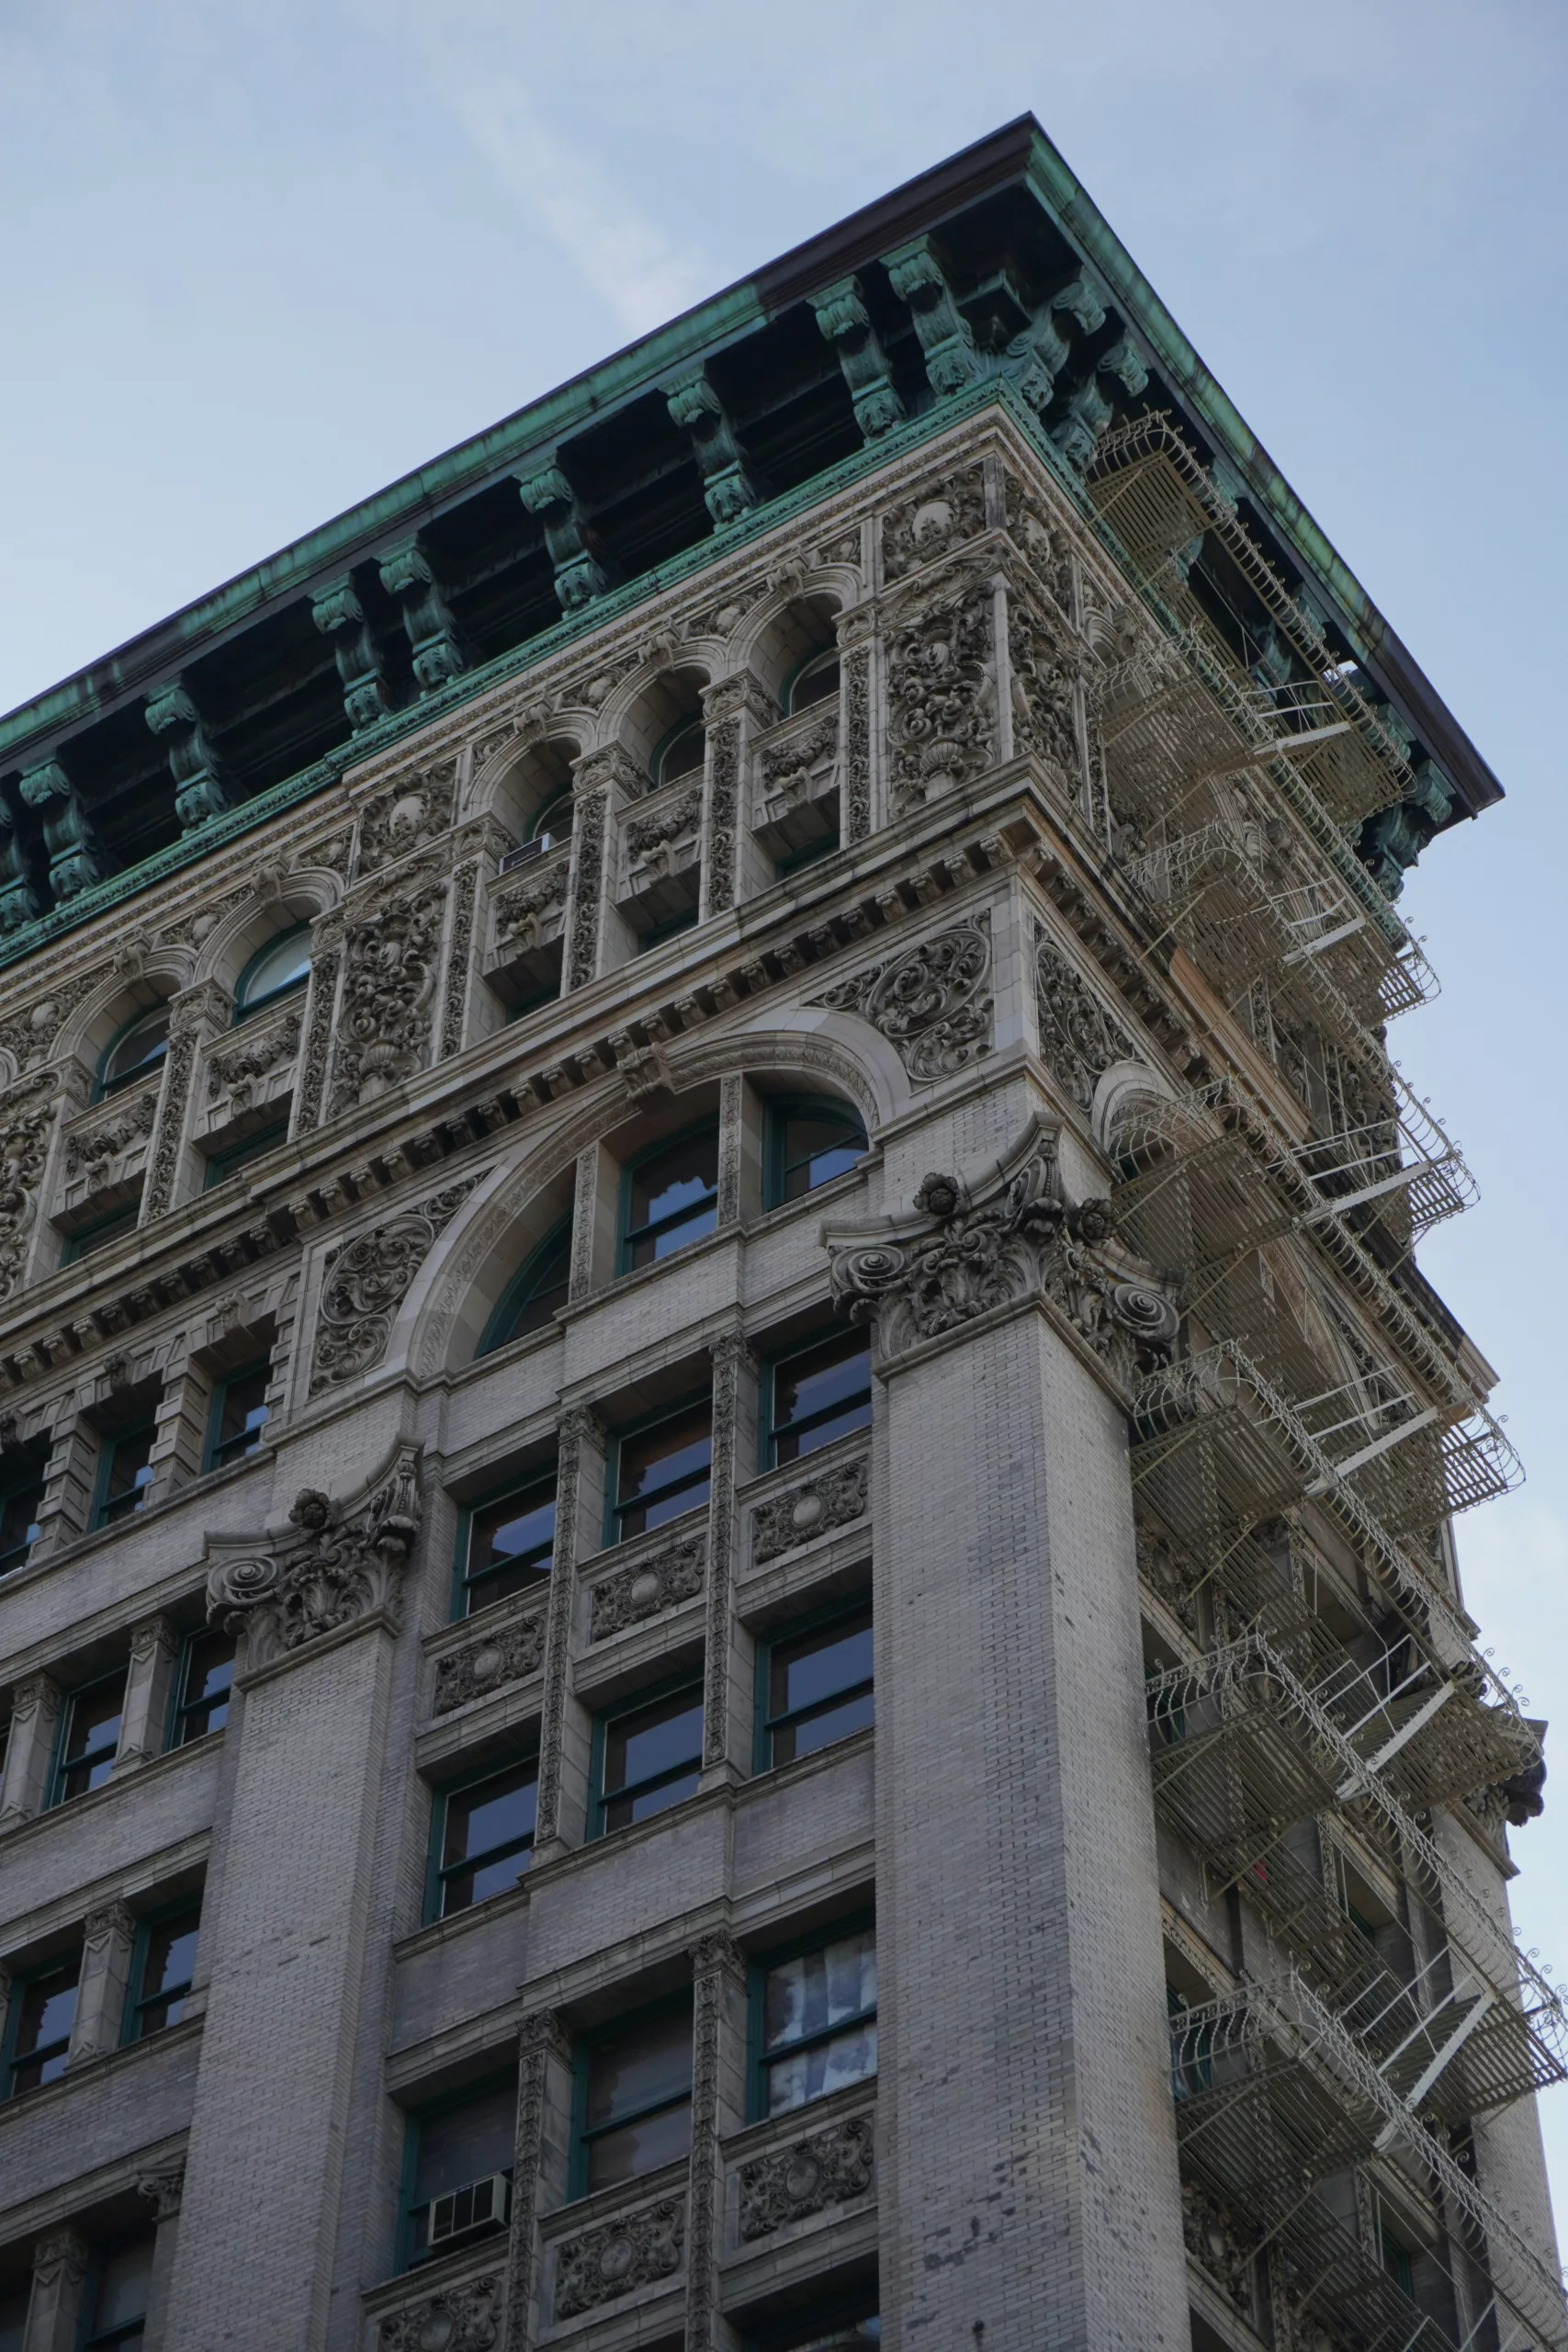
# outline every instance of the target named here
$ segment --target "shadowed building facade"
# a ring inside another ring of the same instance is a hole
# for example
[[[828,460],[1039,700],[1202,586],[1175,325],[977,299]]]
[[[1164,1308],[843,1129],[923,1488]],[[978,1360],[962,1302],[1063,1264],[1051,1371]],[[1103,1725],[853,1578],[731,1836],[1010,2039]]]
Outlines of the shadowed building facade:
[[[1031,120],[1022,120],[823,235],[0,720],[0,2346],[21,2352],[774,2352],[881,2342],[905,2352],[1548,2352],[1568,2341],[1534,2098],[1564,2071],[1561,2002],[1508,1924],[1509,1833],[1540,1810],[1541,1735],[1475,1646],[1450,1523],[1517,1477],[1483,1358],[1416,1269],[1421,1235],[1473,1197],[1461,1156],[1387,1056],[1385,1031],[1434,985],[1395,901],[1416,856],[1500,787]]]

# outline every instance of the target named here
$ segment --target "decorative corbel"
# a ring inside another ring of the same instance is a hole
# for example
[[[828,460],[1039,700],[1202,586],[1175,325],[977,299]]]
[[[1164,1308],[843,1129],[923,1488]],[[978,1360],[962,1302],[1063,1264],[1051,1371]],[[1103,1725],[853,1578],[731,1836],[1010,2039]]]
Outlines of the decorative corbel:
[[[301,1489],[289,1513],[288,1526],[259,1537],[208,1536],[208,1609],[209,1619],[246,1636],[246,1667],[252,1670],[372,1616],[397,1623],[402,1577],[420,1529],[419,1447],[400,1442],[381,1473],[340,1502],[314,1489]]]
[[[418,533],[390,549],[378,562],[382,585],[399,601],[412,655],[412,666],[422,695],[434,692],[466,671],[469,663],[457,624]]]
[[[575,489],[558,465],[553,461],[528,475],[517,477],[524,507],[540,520],[554,569],[556,594],[564,612],[573,613],[605,593],[611,581],[601,560],[598,542],[579,503]]]
[[[50,858],[49,885],[56,901],[62,902],[88,888],[115,870],[114,863],[96,840],[89,818],[62,763],[53,758],[23,774],[19,787],[23,800],[41,813],[45,846]]]
[[[761,495],[719,394],[701,365],[665,387],[667,407],[673,424],[689,435],[704,484],[705,502],[717,529],[760,503]]]
[[[16,817],[7,800],[0,797],[0,934],[7,934],[24,928],[42,912],[41,903],[32,886],[22,846],[16,831]]]
[[[907,410],[893,384],[887,359],[871,320],[859,278],[851,276],[822,293],[808,297],[823,337],[835,347],[863,437],[868,441],[880,436],[904,420]]]
[[[343,689],[344,708],[355,732],[364,731],[394,709],[381,658],[351,576],[347,575],[312,595],[311,613],[314,625],[332,645]]]
[[[951,287],[930,236],[920,235],[885,258],[893,290],[908,304],[922,351],[928,380],[939,399],[956,393],[982,372],[970,327],[958,310]]]
[[[145,719],[152,734],[167,741],[167,757],[176,788],[175,806],[183,830],[189,831],[231,807],[222,763],[193,699],[183,684],[176,681],[155,693],[146,704]]]
[[[1112,401],[1102,388],[1101,378],[1110,378],[1134,397],[1147,389],[1149,372],[1130,335],[1124,333],[1098,359],[1069,397],[1066,415],[1052,436],[1070,464],[1081,471],[1091,462],[1100,435],[1113,413]]]

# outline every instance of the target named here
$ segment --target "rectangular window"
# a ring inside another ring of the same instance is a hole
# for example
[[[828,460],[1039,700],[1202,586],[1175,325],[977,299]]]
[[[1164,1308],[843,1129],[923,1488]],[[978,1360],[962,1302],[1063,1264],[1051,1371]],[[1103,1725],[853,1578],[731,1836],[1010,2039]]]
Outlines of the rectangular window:
[[[871,1378],[868,1332],[852,1327],[778,1359],[766,1368],[763,1468],[770,1468],[802,1458],[853,1430],[868,1427],[871,1419]]]
[[[714,1230],[716,1225],[718,1134],[716,1121],[651,1152],[627,1168],[624,1188],[621,1269],[622,1272],[655,1263]]]
[[[99,2261],[87,2306],[89,2332],[84,2340],[83,2352],[141,2352],[153,2255],[153,2239],[147,2235],[111,2250]]]
[[[872,1611],[867,1606],[772,1640],[762,1652],[761,1753],[760,1770],[795,1761],[872,1724],[874,1720]]]
[[[117,1523],[141,1509],[152,1475],[150,1457],[156,1434],[155,1425],[152,1422],[102,1440],[97,1501],[93,1522],[95,1529]]]
[[[599,1727],[601,1760],[597,1828],[603,1835],[652,1816],[694,1792],[701,1771],[703,1742],[703,1688],[695,1683],[604,1717]]]
[[[139,1220],[141,1205],[140,1199],[83,1226],[65,1237],[62,1246],[60,1262],[62,1268],[88,1257],[118,1238],[134,1228]]]
[[[755,2104],[760,2117],[799,2108],[854,2083],[874,2077],[877,2067],[875,1939],[874,1928],[866,1927],[766,1963],[758,1973],[755,1990],[759,2079]]]
[[[0,1491],[0,1577],[24,1566],[39,1532],[38,1513],[43,1498],[44,1481],[41,1469],[35,1468],[20,1475]]]
[[[516,2125],[516,2086],[507,2080],[411,2119],[406,2154],[405,2267],[479,2239],[504,2226]]]
[[[581,2111],[576,2184],[579,2194],[590,2194],[687,2158],[691,2145],[692,2013],[688,1999],[676,2005],[645,2013],[594,2037],[584,2048],[581,2069]]]
[[[221,1379],[214,1390],[204,1469],[210,1471],[257,1451],[269,1411],[265,1399],[270,1382],[270,1363],[265,1358]]]
[[[437,1794],[434,1809],[431,1918],[448,1917],[517,1885],[530,1866],[536,1816],[537,1763],[532,1760]]]
[[[79,1951],[67,1962],[16,1983],[11,1996],[6,2091],[10,2098],[57,2080],[64,2072],[76,2006],[81,1958]]]
[[[849,1107],[821,1101],[770,1102],[767,1117],[767,1206],[777,1207],[800,1197],[852,1169],[869,1148],[863,1123]],[[817,844],[807,855],[822,854],[837,844]]]
[[[120,1732],[127,1672],[123,1670],[69,1696],[63,1708],[51,1803],[59,1805],[103,1785],[110,1776]]]
[[[203,1189],[212,1189],[246,1166],[257,1160],[287,1140],[288,1120],[266,1126],[224,1151],[209,1158]]]
[[[127,2004],[125,2041],[137,2041],[175,2024],[185,2016],[193,1977],[199,1928],[198,1903],[157,1919],[143,1923],[138,1933]]]
[[[177,1687],[170,1747],[180,1747],[224,1726],[228,1719],[235,1651],[234,1637],[220,1631],[193,1634],[186,1644]]]
[[[556,1517],[556,1489],[554,1477],[476,1506],[466,1517],[459,1534],[457,1588],[454,1614],[461,1617],[547,1579],[551,1572]]]
[[[605,1539],[611,1544],[626,1541],[656,1528],[687,1511],[706,1504],[709,1498],[712,1442],[712,1399],[705,1398],[620,1438],[615,1446],[614,1496]]]

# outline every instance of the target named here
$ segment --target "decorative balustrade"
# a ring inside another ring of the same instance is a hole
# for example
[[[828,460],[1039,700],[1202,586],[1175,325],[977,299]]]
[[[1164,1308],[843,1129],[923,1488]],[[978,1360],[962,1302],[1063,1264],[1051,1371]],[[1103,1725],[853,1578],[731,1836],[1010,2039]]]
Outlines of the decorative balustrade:
[[[761,843],[774,857],[792,855],[834,836],[838,831],[840,775],[839,713],[836,701],[817,704],[760,734],[752,744],[752,827]]]
[[[859,2086],[753,2126],[726,2141],[728,2235],[731,2255],[749,2254],[783,2232],[860,2215],[875,2206],[875,2100]]]
[[[469,1623],[444,1629],[426,1645],[434,1655],[433,1715],[439,1717],[532,1677],[542,1669],[548,1588],[543,1586],[487,1608]]]
[[[869,1462],[861,1441],[852,1440],[853,1452],[846,1452],[843,1442],[773,1473],[746,1490],[742,1497],[749,1532],[749,1562],[755,1569],[768,1565],[825,1537],[861,1524],[869,1508]]]
[[[682,2164],[565,2207],[544,2222],[545,2306],[557,2327],[599,2312],[626,2297],[683,2287],[688,2218],[687,2167]]]

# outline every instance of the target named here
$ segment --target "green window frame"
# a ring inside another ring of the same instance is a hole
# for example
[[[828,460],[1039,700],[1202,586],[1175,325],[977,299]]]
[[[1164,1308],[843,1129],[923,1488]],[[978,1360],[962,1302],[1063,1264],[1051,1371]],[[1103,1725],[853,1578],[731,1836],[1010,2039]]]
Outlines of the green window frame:
[[[760,1773],[803,1758],[871,1726],[874,1721],[874,1675],[872,1651],[873,1614],[869,1598],[851,1607],[820,1611],[785,1625],[757,1647],[755,1770]]]
[[[558,1307],[566,1304],[570,1283],[572,1216],[570,1212],[551,1227],[508,1284],[486,1325],[475,1354],[481,1358],[527,1333],[549,1327]]]
[[[574,2199],[640,2177],[683,2159],[690,2151],[694,2007],[689,1993],[635,2010],[582,2038],[576,2044],[570,2189]],[[618,2070],[626,2076],[620,2098],[602,2077],[621,2052]],[[639,2077],[636,2052],[640,2041],[645,2052]]]
[[[508,1487],[496,1495],[480,1498],[460,1511],[455,1556],[451,1615],[454,1623],[533,1585],[546,1583],[552,1572],[556,1528],[557,1473],[552,1469],[525,1485]],[[490,1548],[476,1565],[476,1546],[482,1544]],[[495,1549],[497,1537],[512,1536],[512,1543]]]
[[[171,1704],[167,1748],[180,1747],[225,1726],[230,1710],[236,1647],[233,1636],[217,1630],[197,1630],[186,1637]]]
[[[536,1755],[438,1788],[434,1793],[425,1905],[425,1924],[457,1916],[516,1887],[531,1866],[536,1823],[538,1759]],[[466,1837],[459,1851],[451,1849],[459,1822],[468,1829],[478,1820],[482,1843],[469,1844]],[[508,1875],[506,1865],[517,1863]],[[507,1799],[521,1800],[508,1807]]]
[[[103,1100],[162,1067],[167,1057],[171,1011],[167,1000],[152,1006],[141,1008],[117,1031],[101,1055],[96,1078],[94,1100]],[[123,1050],[143,1028],[151,1034],[147,1053],[120,1069],[113,1067]],[[162,1022],[162,1037],[152,1035]]]
[[[104,1786],[112,1770],[122,1725],[129,1668],[123,1668],[68,1693],[62,1708],[50,1782],[48,1810]]]
[[[137,1226],[141,1213],[141,1194],[135,1199],[92,1220],[62,1237],[60,1263],[62,1269],[87,1257]]]
[[[783,708],[790,717],[839,695],[841,670],[841,652],[836,642],[809,652],[787,677],[780,698]]]
[[[262,1442],[261,1433],[269,1417],[264,1396],[270,1380],[270,1356],[259,1357],[223,1376],[214,1384],[203,1463],[203,1473],[220,1468],[256,1451]],[[227,1423],[238,1414],[243,1417],[225,1434]]]
[[[829,1097],[770,1097],[766,1104],[764,1154],[766,1207],[772,1210],[801,1198],[848,1170],[870,1148],[863,1120],[852,1107]],[[817,845],[778,866],[781,876],[827,852],[826,848]],[[791,1136],[791,1129],[811,1125],[840,1134],[843,1140],[835,1143],[829,1131],[813,1147],[804,1135]]]
[[[203,1191],[213,1189],[247,1166],[258,1160],[288,1140],[288,1122],[286,1118],[265,1125],[222,1151],[209,1155],[203,1182]]]
[[[71,1955],[22,1973],[14,1980],[6,2013],[3,2054],[3,2097],[8,2100],[58,2079],[64,2073],[77,2003],[84,1954],[80,1946]]]
[[[711,1490],[712,1444],[712,1396],[708,1390],[635,1422],[611,1437],[608,1452],[604,1541],[606,1547],[630,1541],[707,1503]],[[661,1459],[669,1464],[667,1475],[625,1493],[628,1474],[640,1476],[641,1468],[655,1472]],[[662,1457],[650,1447],[661,1430],[669,1433],[672,1450]],[[677,1443],[685,1429],[685,1442]],[[650,1448],[644,1463],[644,1446]]]
[[[399,2199],[400,2222],[397,2268],[400,2273],[422,2267],[433,2258],[427,2234],[429,2211],[438,2199],[474,2181],[502,2174],[509,2185],[513,2177],[512,2155],[515,2132],[516,2076],[495,2076],[418,2109],[406,2110]],[[445,2122],[465,2115],[481,2117],[479,2154],[464,2158],[454,2169],[450,2186],[434,2189],[423,2199],[418,2197],[421,2161],[426,2140]],[[486,2215],[453,2239],[452,2245],[472,2245],[501,2227],[501,2216]],[[506,2160],[482,2169],[488,2161],[483,2143],[487,2125],[491,2150]],[[469,2162],[479,2167],[460,2180],[457,2176]]]
[[[660,740],[649,763],[651,790],[657,791],[666,785],[685,777],[702,775],[705,763],[706,723],[701,713],[688,713],[677,720]],[[697,756],[691,756],[694,747]]]
[[[803,1459],[844,1436],[871,1426],[872,1391],[869,1332],[865,1326],[842,1326],[813,1334],[807,1340],[762,1363],[759,1419],[761,1468],[765,1471]]]
[[[700,1677],[684,1677],[640,1690],[594,1718],[591,1767],[590,1838],[600,1838],[657,1815],[695,1792],[703,1766],[704,1685]]]
[[[0,1579],[26,1565],[39,1531],[37,1509],[41,1505],[46,1481],[41,1461],[29,1469],[15,1471],[0,1487]]]
[[[716,1229],[718,1188],[718,1122],[716,1115],[663,1138],[626,1164],[622,1172],[618,1222],[617,1270],[622,1274],[660,1262]],[[672,1204],[670,1208],[634,1226],[632,1221],[637,1188],[649,1170],[665,1159],[674,1160],[711,1139],[713,1177],[705,1183],[695,1174],[685,1184],[701,1186]]]
[[[877,2069],[874,1918],[867,1912],[760,1955],[749,1968],[749,2110],[752,2120],[797,2110],[855,2083],[874,2081]]]
[[[235,985],[233,1023],[239,1024],[306,988],[310,975],[309,942],[311,925],[305,922],[271,936],[255,951],[243,969]],[[265,967],[280,958],[280,951],[298,943],[306,948],[302,967],[270,987],[255,991],[255,982]]]
[[[200,1897],[164,1908],[138,1922],[120,2036],[123,2044],[142,2041],[181,2021],[193,1982],[200,1923]]]
[[[156,1423],[150,1419],[128,1429],[105,1435],[102,1439],[91,1527],[94,1532],[117,1523],[141,1509],[152,1478],[151,1452],[156,1437]]]

